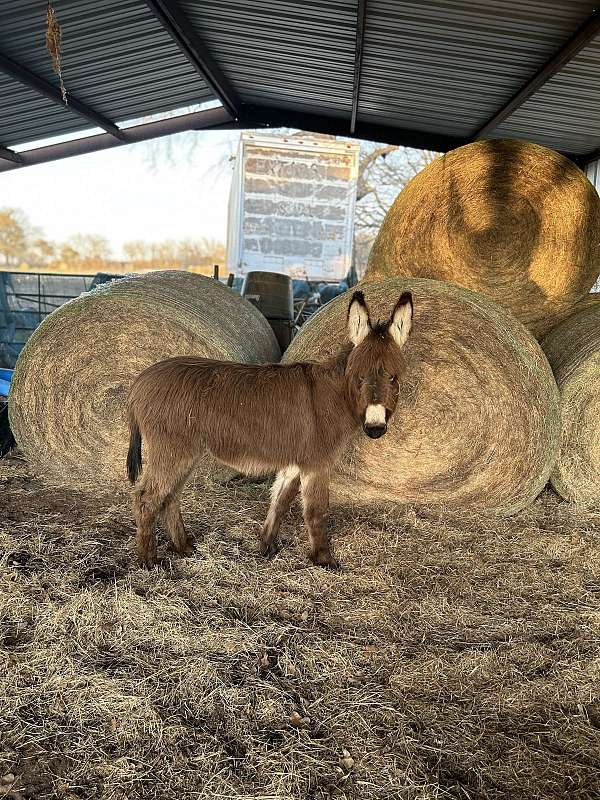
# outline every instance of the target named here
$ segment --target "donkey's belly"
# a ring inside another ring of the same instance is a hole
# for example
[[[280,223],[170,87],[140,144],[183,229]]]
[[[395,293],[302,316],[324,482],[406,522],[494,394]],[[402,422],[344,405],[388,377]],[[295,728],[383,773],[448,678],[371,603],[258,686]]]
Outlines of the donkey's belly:
[[[206,445],[209,452],[216,460],[229,467],[243,474],[260,476],[273,472],[279,468],[277,459],[275,459],[263,452],[251,452],[249,448],[245,448],[242,443],[238,442],[235,446],[230,443],[225,446],[220,446],[216,443],[211,443],[207,442]]]
[[[221,457],[216,453],[210,451],[213,456],[221,463],[243,474],[255,476],[259,476],[268,474],[276,470],[276,467],[259,462],[250,458],[242,459],[237,459]]]

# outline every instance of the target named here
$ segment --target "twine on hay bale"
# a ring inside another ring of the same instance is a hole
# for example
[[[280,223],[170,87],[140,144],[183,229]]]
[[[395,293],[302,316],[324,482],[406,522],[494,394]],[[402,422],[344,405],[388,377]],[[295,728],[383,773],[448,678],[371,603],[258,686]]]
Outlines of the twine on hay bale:
[[[569,159],[540,145],[514,140],[484,140],[465,145],[434,160],[405,186],[388,212],[371,251],[365,280],[405,276],[423,277],[446,281],[486,294],[514,313],[536,336],[542,336],[572,311],[575,304],[593,285],[600,272],[600,198],[590,181]]]
[[[162,271],[138,276],[130,276],[99,287],[60,307],[45,319],[29,339],[16,364],[9,401],[11,426],[18,444],[35,472],[53,484],[83,488],[125,486],[125,462],[128,438],[125,404],[128,389],[135,376],[149,365],[170,356],[194,354],[216,359],[244,362],[278,361],[280,351],[266,319],[249,303],[213,279],[178,271]]]
[[[547,361],[538,343],[511,314],[481,295],[451,285],[424,279],[400,279],[362,285],[374,319],[387,317],[401,292],[408,289],[414,294],[414,327],[405,349],[408,366],[397,409],[386,435],[374,442],[361,433],[347,451],[334,479],[335,492],[354,500],[393,499],[408,503],[486,510],[501,514],[514,513],[532,502],[545,485],[555,461],[560,431],[558,391]],[[329,303],[305,324],[284,355],[284,361],[322,360],[333,353],[345,336],[345,319],[351,291]]]
[[[553,369],[561,397],[562,432],[559,454],[551,478],[552,485],[563,498],[585,504],[597,504],[600,500],[600,305],[597,295],[590,295],[575,314],[564,321],[542,340],[542,346]]]

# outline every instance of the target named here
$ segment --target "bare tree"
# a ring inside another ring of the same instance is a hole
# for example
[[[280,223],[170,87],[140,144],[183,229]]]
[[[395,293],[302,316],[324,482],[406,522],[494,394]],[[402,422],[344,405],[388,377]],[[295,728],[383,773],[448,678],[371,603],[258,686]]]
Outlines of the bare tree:
[[[171,268],[180,269],[208,269],[214,263],[222,263],[225,258],[225,248],[222,242],[206,238],[194,239],[189,238],[181,240],[166,240],[159,242],[147,242],[138,240],[126,242],[122,248],[133,269],[141,269],[145,270]]]
[[[148,166],[152,171],[156,171],[165,164],[187,163],[191,166],[199,163],[198,157],[203,147],[210,146],[216,155],[212,164],[207,167],[199,168],[198,179],[215,181],[225,172],[232,169],[239,140],[241,133],[237,131],[218,132],[214,131],[190,131],[159,138],[145,142],[144,158]]]
[[[76,234],[69,239],[68,243],[73,249],[79,253],[82,260],[96,262],[100,265],[111,260],[111,250],[109,242],[107,238],[101,235],[93,234]]]
[[[354,265],[358,278],[364,273],[370,249],[387,212],[398,194],[410,180],[437,156],[435,152],[370,142],[361,142],[355,218],[354,245]]]
[[[27,217],[21,209],[11,208],[1,208],[0,213],[0,255],[5,266],[15,266],[26,257],[31,234],[31,226]]]
[[[54,243],[44,238],[43,235],[37,235],[30,243],[28,249],[27,259],[31,264],[46,267],[50,264],[55,257],[57,248]]]

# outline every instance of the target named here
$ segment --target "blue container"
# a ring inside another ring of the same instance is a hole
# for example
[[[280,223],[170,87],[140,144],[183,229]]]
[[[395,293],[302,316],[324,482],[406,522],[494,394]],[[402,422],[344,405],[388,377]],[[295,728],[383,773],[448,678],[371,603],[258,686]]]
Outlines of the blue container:
[[[10,387],[10,383],[13,375],[13,370],[5,369],[0,369],[0,396],[8,397]]]

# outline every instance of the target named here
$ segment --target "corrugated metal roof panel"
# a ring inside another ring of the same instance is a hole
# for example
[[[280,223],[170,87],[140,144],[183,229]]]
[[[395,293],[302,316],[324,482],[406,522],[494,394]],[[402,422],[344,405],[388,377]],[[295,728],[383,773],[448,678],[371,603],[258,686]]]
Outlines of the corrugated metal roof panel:
[[[91,128],[91,123],[55,104],[10,78],[0,74],[0,101],[5,111],[0,117],[0,144],[7,146],[52,136],[59,132],[83,130]]]
[[[143,2],[139,0],[63,0],[56,0],[55,9],[62,31],[63,78],[68,92],[111,120],[118,121],[161,112],[214,99],[214,95]],[[42,0],[3,0],[0,9],[0,51],[57,87],[58,80],[52,69],[51,59],[45,49],[46,3]],[[45,99],[42,104],[31,101],[48,120],[34,126],[14,113],[9,125],[0,124],[0,135],[8,145],[38,138],[41,130],[46,135],[89,128],[90,124],[71,112],[65,112]],[[14,86],[0,87],[7,91],[8,106],[17,105],[29,90],[22,90]]]
[[[566,140],[570,142],[570,151],[579,154],[588,153],[600,147],[600,105],[598,101],[598,89],[600,74],[600,41],[596,40],[583,50],[569,63],[540,89],[495,131],[495,136],[513,136],[521,138],[529,138],[551,147],[561,147]]]
[[[179,4],[189,21],[203,38],[228,79],[245,102],[336,115],[350,114],[353,86],[357,0],[282,0],[274,4],[271,0],[235,0],[225,3],[220,0],[182,0]]]
[[[369,0],[359,106],[359,120],[378,121],[418,130],[436,130],[462,136],[470,136],[509,99],[564,42],[593,9],[593,2],[541,2],[537,0],[508,0],[502,3],[441,1],[424,3],[393,0]]]

